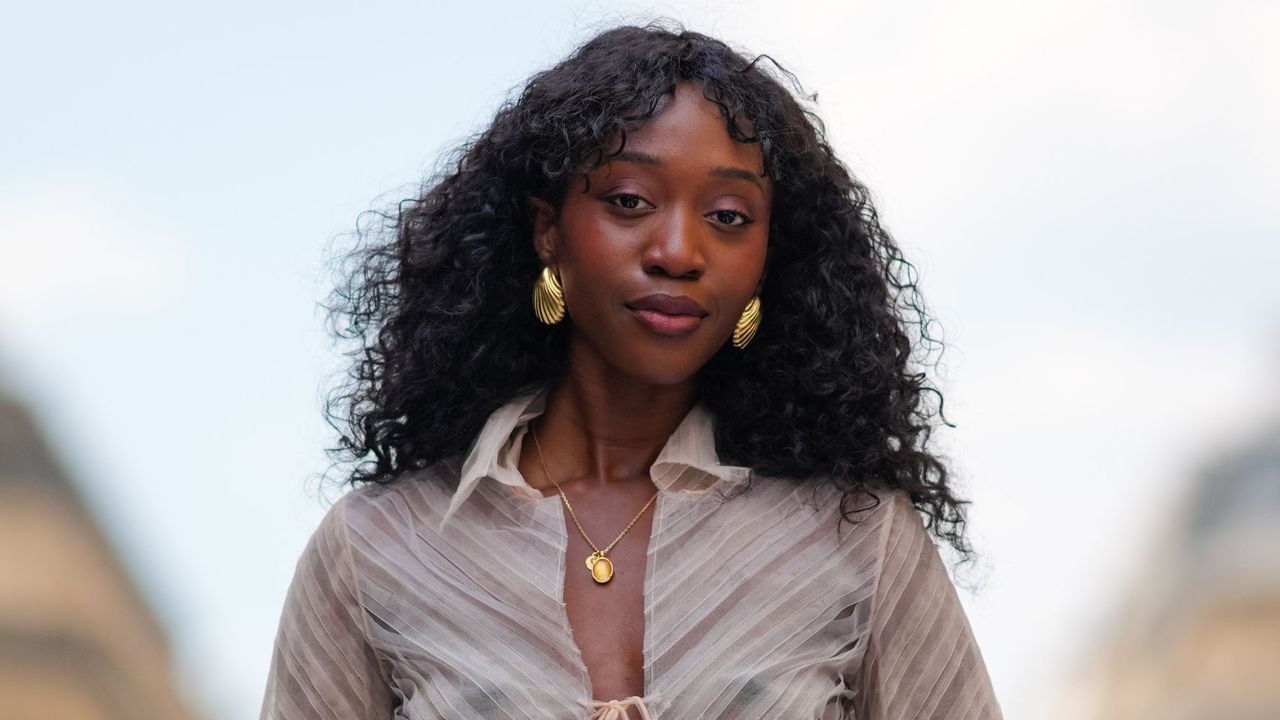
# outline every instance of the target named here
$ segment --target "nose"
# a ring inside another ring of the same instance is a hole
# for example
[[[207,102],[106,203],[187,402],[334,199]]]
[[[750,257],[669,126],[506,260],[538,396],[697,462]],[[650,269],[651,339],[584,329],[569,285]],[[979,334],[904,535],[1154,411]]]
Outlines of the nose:
[[[695,213],[678,208],[673,208],[657,222],[651,224],[643,256],[645,271],[651,274],[663,274],[676,278],[699,278],[705,271],[705,259],[703,255],[704,223]]]

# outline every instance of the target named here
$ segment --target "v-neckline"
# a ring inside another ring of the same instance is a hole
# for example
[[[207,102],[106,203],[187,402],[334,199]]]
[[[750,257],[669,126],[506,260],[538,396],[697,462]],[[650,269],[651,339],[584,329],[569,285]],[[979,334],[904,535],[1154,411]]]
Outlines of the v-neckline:
[[[557,540],[560,559],[556,582],[559,619],[566,643],[573,651],[579,676],[579,696],[589,702],[601,702],[623,698],[596,698],[585,657],[575,636],[565,597],[565,583],[569,565],[568,549],[569,543],[569,519],[560,496],[556,494],[544,496],[540,500],[555,500],[555,524],[559,532]],[[654,679],[652,675],[652,655],[654,631],[652,624],[651,599],[654,593],[655,557],[656,540],[661,530],[663,507],[671,497],[669,492],[659,489],[652,509],[654,513],[646,548],[642,585],[643,625],[642,660],[643,691],[640,697],[650,711],[649,704],[654,696]]]

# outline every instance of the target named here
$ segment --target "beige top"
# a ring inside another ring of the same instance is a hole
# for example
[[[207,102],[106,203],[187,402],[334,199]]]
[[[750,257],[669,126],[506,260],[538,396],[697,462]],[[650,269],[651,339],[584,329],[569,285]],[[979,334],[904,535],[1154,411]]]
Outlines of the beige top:
[[[545,410],[546,390],[515,398],[492,414],[468,451],[384,486],[366,485],[344,495],[330,508],[301,554],[280,619],[261,716],[263,720],[410,718],[414,720],[624,718],[627,709],[654,720],[699,719],[1000,718],[1000,712],[978,646],[936,548],[906,497],[895,493],[838,536],[839,492],[751,473],[747,468],[719,464],[714,445],[713,418],[701,404],[694,407],[671,436],[650,470],[658,493],[645,569],[644,696],[623,700],[592,699],[588,673],[572,635],[563,598],[568,525],[559,495],[546,496],[526,483],[516,468],[528,421]]]

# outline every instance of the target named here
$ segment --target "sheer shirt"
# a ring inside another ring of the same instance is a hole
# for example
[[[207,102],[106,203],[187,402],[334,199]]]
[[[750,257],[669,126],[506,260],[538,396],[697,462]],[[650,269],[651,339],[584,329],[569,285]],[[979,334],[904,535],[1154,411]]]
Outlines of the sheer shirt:
[[[545,410],[545,389],[517,397],[494,411],[467,451],[385,485],[366,485],[344,495],[327,511],[298,560],[279,622],[261,714],[261,720],[616,719],[631,717],[745,720],[930,718],[964,720],[1001,718],[979,648],[942,560],[914,508],[901,493],[880,493],[878,505],[837,530],[840,494],[828,485],[803,484],[720,463],[715,450],[713,416],[696,404],[664,445],[650,472],[658,493],[644,572],[644,695],[627,699],[593,698],[586,666],[573,638],[563,599],[568,525],[559,495],[542,496],[516,469],[529,421]]]

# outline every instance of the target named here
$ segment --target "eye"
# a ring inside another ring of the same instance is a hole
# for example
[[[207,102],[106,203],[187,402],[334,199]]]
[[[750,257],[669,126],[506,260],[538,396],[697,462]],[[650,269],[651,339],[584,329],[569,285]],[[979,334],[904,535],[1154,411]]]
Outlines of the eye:
[[[645,209],[640,207],[640,203],[647,203],[644,199],[637,195],[629,193],[620,193],[603,198],[605,201],[624,210],[635,211]]]
[[[722,224],[734,227],[744,227],[753,223],[753,219],[742,213],[732,210],[717,210],[708,215],[713,216]],[[735,222],[735,219],[741,220],[741,222]]]

